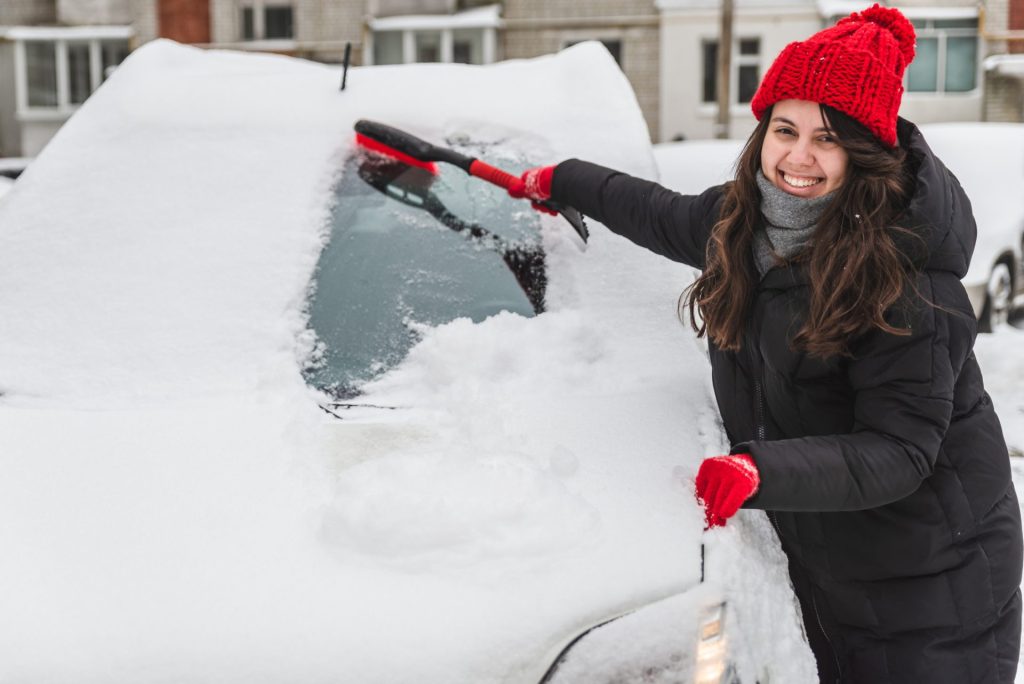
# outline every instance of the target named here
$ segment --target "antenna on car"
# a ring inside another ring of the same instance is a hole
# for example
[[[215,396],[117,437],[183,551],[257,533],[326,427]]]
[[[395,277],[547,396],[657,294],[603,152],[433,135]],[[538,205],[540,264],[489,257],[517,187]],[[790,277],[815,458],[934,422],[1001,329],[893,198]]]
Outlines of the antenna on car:
[[[347,74],[350,62],[351,52],[351,42],[346,42],[344,53],[343,66],[343,74],[340,89],[342,92],[346,89]]]

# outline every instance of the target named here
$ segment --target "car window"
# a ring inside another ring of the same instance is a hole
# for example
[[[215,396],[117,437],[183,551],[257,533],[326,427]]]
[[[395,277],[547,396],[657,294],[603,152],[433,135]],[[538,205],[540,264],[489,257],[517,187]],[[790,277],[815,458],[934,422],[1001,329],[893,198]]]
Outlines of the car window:
[[[438,176],[373,154],[361,153],[350,157],[335,188],[328,243],[321,253],[310,292],[310,325],[319,340],[315,362],[303,372],[308,383],[341,399],[357,395],[359,386],[402,361],[417,339],[417,324],[438,325],[464,316],[478,322],[503,310],[529,317],[543,310],[546,278],[537,216],[526,203],[509,198],[506,193],[445,164],[438,164]],[[507,168],[526,168],[526,160],[501,160]],[[481,157],[480,150],[462,150]]]

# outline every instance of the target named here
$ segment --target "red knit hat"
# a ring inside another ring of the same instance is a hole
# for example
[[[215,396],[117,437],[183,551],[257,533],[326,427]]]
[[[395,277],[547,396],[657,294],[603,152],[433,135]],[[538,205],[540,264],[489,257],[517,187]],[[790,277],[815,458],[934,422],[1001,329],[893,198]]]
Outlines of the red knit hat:
[[[784,48],[767,72],[751,104],[755,116],[759,121],[768,107],[781,100],[798,99],[825,104],[843,112],[863,124],[888,147],[897,145],[896,120],[903,91],[902,80],[904,72],[915,56],[915,32],[911,23],[896,9],[877,5],[840,20],[835,26],[822,30],[805,41],[792,43]]]

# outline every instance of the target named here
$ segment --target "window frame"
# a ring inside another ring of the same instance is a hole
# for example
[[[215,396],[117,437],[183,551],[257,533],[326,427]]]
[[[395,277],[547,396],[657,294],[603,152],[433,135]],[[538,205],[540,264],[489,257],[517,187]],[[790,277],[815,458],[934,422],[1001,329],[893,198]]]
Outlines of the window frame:
[[[416,16],[396,16],[370,19],[367,23],[368,34],[363,47],[363,64],[375,66],[376,37],[383,33],[396,33],[400,34],[401,54],[400,64],[416,64],[416,34],[421,33],[441,33],[439,63],[454,63],[454,36],[455,32],[482,31],[481,65],[497,62],[497,32],[501,25],[498,5],[467,10],[459,13],[426,17]]]
[[[237,6],[237,34],[241,43],[277,43],[292,44],[296,39],[296,4],[294,0],[244,0]],[[267,11],[273,10],[288,9],[291,14],[291,36],[267,38]],[[245,15],[246,11],[251,12],[252,20],[252,36],[247,38],[245,28]]]
[[[454,64],[454,32],[482,31],[482,64],[490,64],[496,62],[496,30],[491,27],[474,27],[452,26],[444,28],[388,28],[371,31],[363,62],[368,65],[376,65],[374,53],[377,34],[383,33],[398,33],[401,37],[402,64],[417,64],[417,35],[441,34],[439,60],[433,63]]]
[[[749,108],[750,100],[740,102],[739,93],[740,67],[756,66],[757,70],[757,76],[756,80],[759,84],[764,74],[761,61],[765,41],[763,35],[746,34],[733,36],[730,68],[729,101],[730,109],[742,107]],[[717,105],[718,75],[716,62],[712,71],[715,99],[709,100],[705,99],[704,75],[706,68],[705,59],[709,45],[715,45],[717,59],[717,50],[720,45],[720,40],[718,36],[704,38],[700,41],[701,79],[699,85],[699,103],[701,107],[714,109]],[[740,44],[745,41],[756,41],[758,50],[756,54],[741,54]]]
[[[913,64],[909,65],[903,78],[904,95],[910,97],[951,97],[976,95],[982,86],[982,43],[977,15],[969,17],[921,16],[908,17],[915,23],[915,32],[918,40],[927,39],[936,39],[936,88],[927,90],[909,90],[909,78]],[[947,62],[948,64],[948,38],[973,38],[975,42],[975,67],[973,88],[967,90],[946,90]],[[935,27],[936,21],[971,20],[975,22],[975,27]],[[922,21],[926,26],[920,27],[916,25]]]
[[[16,109],[18,120],[64,120],[84,104],[72,102],[69,45],[87,45],[89,58],[89,92],[85,99],[92,95],[105,80],[103,65],[103,45],[110,43],[124,44],[130,54],[132,49],[131,42],[135,32],[128,28],[120,32],[106,32],[91,34],[78,30],[59,31],[61,30],[16,33],[9,37],[14,43],[15,87]],[[56,80],[56,106],[31,105],[29,99],[30,86],[29,81],[27,49],[27,43],[44,43],[53,45],[55,54]]]

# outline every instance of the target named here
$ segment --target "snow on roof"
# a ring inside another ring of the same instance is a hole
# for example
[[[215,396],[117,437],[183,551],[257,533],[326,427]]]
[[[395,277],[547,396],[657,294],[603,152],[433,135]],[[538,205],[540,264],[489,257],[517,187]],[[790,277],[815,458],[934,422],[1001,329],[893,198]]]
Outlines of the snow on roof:
[[[28,26],[0,27],[0,38],[11,40],[52,40],[121,39],[129,39],[135,35],[135,29],[130,26],[101,25],[102,26]]]
[[[769,8],[778,10],[783,13],[813,9],[815,0],[736,0],[736,9],[740,10],[755,9],[761,11]],[[680,11],[693,10],[705,11],[709,9],[718,10],[721,6],[720,0],[656,0],[655,4],[658,9],[663,11],[670,10]]]
[[[1024,55],[1018,54],[998,54],[987,57],[983,62],[983,67],[985,71],[994,71],[999,74],[1009,76],[1024,77]]]
[[[978,17],[978,6],[926,6],[904,5],[892,5],[910,19],[966,19]],[[862,11],[876,3],[869,0],[816,0],[821,15],[826,18],[847,16],[853,12]]]
[[[484,28],[498,28],[501,24],[500,5],[496,4],[488,6],[476,8],[448,15],[408,15],[369,19],[368,24],[373,31],[405,30],[430,30]]]

